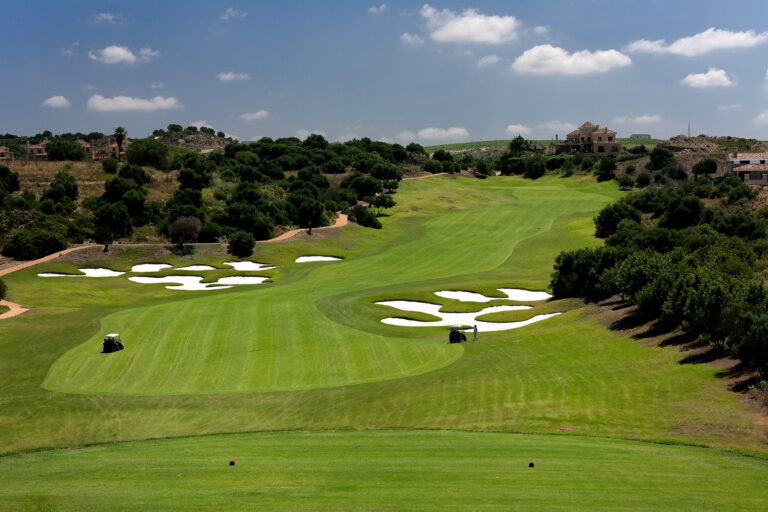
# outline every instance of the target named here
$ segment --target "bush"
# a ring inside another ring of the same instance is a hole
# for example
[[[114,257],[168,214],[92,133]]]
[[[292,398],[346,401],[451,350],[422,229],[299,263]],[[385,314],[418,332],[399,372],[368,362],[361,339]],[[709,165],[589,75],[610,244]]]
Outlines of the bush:
[[[195,217],[180,217],[168,225],[167,229],[171,240],[181,248],[183,248],[184,243],[196,242],[201,231],[201,220]]]
[[[65,160],[80,161],[85,159],[87,155],[84,147],[78,143],[74,141],[62,139],[55,139],[46,145],[46,151],[48,159],[54,161],[61,161]]]
[[[643,172],[638,175],[636,182],[637,186],[642,188],[646,187],[650,184],[651,180],[651,175],[648,173]]]
[[[381,229],[382,226],[380,222],[369,209],[361,205],[355,205],[350,211],[349,216],[351,220],[363,226],[377,229]]]
[[[614,157],[606,157],[601,159],[598,168],[597,177],[597,181],[601,182],[610,180],[614,178],[615,176],[614,172],[617,166]]]
[[[634,165],[631,164],[626,166],[625,171],[627,175],[633,175],[636,169],[635,165]]]
[[[243,258],[249,256],[253,253],[253,248],[255,244],[254,238],[251,234],[244,231],[236,231],[229,236],[228,252],[236,257]]]
[[[3,255],[19,260],[30,260],[39,258],[56,252],[66,248],[66,241],[63,235],[58,233],[40,228],[31,227],[33,228],[26,228],[16,233],[9,243],[5,245],[2,251]]]
[[[50,199],[58,203],[67,199],[74,201],[78,199],[79,189],[75,177],[65,171],[59,171],[56,175],[51,184],[50,188],[45,190],[42,196],[42,199]]]
[[[648,152],[645,146],[646,145],[640,145],[632,147],[627,150],[630,153],[634,155],[642,155]]]
[[[7,286],[1,279],[0,282],[0,300],[4,300],[6,298],[7,292]]]
[[[117,173],[119,164],[118,160],[110,157],[103,160],[102,165],[103,170],[107,173],[113,174]]]
[[[544,159],[540,155],[536,155],[525,159],[523,177],[529,179],[537,179],[545,174],[545,168]]]
[[[634,184],[634,180],[629,176],[625,174],[617,176],[616,180],[621,190],[628,190],[632,188]]]
[[[695,175],[708,174],[714,174],[717,170],[717,163],[714,159],[710,158],[705,158],[694,164],[692,170]]]
[[[650,153],[650,160],[646,165],[646,169],[651,170],[659,170],[671,164],[676,163],[672,152],[668,149],[657,145]]]
[[[453,159],[452,155],[448,152],[442,149],[439,149],[433,153],[432,158],[434,160],[442,162],[448,161],[452,161]]]
[[[129,163],[141,166],[151,166],[161,170],[167,170],[170,166],[170,161],[168,155],[168,148],[162,142],[152,139],[140,139],[134,141],[125,152],[126,158]]]
[[[632,206],[623,201],[610,204],[602,209],[594,220],[596,229],[595,236],[599,238],[605,238],[615,233],[619,223],[624,219],[628,219],[639,223],[642,217],[641,212]]]
[[[118,174],[118,177],[132,180],[139,186],[150,183],[151,179],[150,175],[145,172],[139,165],[126,165],[121,168]]]

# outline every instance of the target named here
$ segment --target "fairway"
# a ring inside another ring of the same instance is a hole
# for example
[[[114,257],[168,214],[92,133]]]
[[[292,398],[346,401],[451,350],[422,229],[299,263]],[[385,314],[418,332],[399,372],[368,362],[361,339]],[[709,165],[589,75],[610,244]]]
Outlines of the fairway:
[[[106,256],[96,247],[8,275],[9,299],[31,310],[0,325],[0,482],[0,510],[31,500],[54,500],[62,510],[143,510],[154,508],[216,510],[227,508],[447,509],[486,503],[490,509],[545,510],[759,510],[767,498],[759,485],[766,477],[765,438],[760,413],[727,389],[714,366],[683,364],[676,348],[650,346],[607,330],[595,307],[576,300],[511,300],[498,289],[547,290],[554,259],[560,250],[597,245],[592,219],[601,207],[621,195],[614,185],[586,178],[525,180],[511,176],[480,180],[441,176],[404,182],[396,195],[398,203],[380,231],[353,225],[292,241],[258,245],[251,259],[276,268],[243,271],[224,264],[232,259],[216,246],[199,247],[193,256],[156,256],[151,246],[115,247]],[[520,322],[538,315],[561,314],[516,330],[480,333],[479,341],[449,346],[446,328],[384,325],[380,320],[393,316],[430,321],[430,315],[395,310],[375,303],[394,299],[440,304],[443,312],[474,313],[490,306],[526,305],[532,308],[484,314],[481,321]],[[159,277],[178,274],[172,267],[209,265],[204,282],[239,276],[270,278],[263,284],[197,292],[165,289],[165,285],[130,282],[133,265],[170,265],[148,275]],[[75,273],[82,267],[102,267],[129,274],[106,278],[38,277],[38,272]],[[120,332],[126,350],[101,355],[101,339],[108,332]],[[484,295],[487,302],[464,302],[440,291],[466,291]],[[295,262],[307,254],[340,257],[342,261]]]
[[[768,498],[768,461],[720,453],[708,449],[578,437],[455,432],[386,431],[364,432],[273,433],[216,436],[100,446],[0,459],[0,507],[36,500],[54,502],[66,510],[119,510],[280,510],[309,508],[327,510],[527,510],[718,511],[762,511]]]

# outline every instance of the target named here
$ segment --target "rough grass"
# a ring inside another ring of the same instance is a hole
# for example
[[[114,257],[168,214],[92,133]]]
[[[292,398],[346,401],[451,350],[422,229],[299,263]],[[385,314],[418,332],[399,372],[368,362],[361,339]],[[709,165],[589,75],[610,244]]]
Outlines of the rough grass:
[[[215,436],[99,446],[0,459],[0,505],[5,511],[25,502],[47,503],[56,510],[123,511],[172,510],[526,510],[721,511],[761,511],[768,499],[768,464],[765,460],[723,454],[708,449],[578,437],[431,431],[385,431],[369,432],[274,433]]]

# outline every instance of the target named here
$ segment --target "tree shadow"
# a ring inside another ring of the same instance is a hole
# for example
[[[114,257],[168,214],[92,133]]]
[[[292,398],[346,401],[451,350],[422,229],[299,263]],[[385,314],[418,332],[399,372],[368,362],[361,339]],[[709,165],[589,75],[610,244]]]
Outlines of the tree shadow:
[[[711,347],[709,349],[701,351],[697,351],[679,361],[679,364],[697,364],[710,363],[726,356],[725,352],[721,348]]]

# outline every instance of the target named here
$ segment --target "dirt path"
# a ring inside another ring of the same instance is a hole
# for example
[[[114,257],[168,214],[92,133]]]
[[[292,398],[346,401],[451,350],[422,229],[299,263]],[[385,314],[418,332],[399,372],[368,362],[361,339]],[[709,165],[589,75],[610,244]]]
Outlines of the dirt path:
[[[19,263],[0,269],[0,277],[9,274],[18,270],[32,266],[58,258],[60,256],[89,247],[97,246],[94,244],[86,244],[88,245],[83,245],[66,249],[52,254],[39,259]]]
[[[259,241],[260,242],[270,242],[283,241],[288,239],[301,232],[306,231],[306,228],[298,228],[286,232],[272,239]],[[348,224],[348,216],[345,214],[339,213],[337,219],[333,225],[315,228],[312,230],[322,230],[334,228],[338,228],[344,226]]]
[[[0,300],[0,306],[6,306],[10,308],[10,310],[4,313],[0,314],[0,320],[1,320],[17,316],[29,310],[17,304],[10,302],[6,300]]]
[[[403,180],[401,181],[412,180],[421,179],[436,176],[446,175],[449,173],[444,172],[440,172],[442,173],[428,174],[420,176],[403,178]]]

